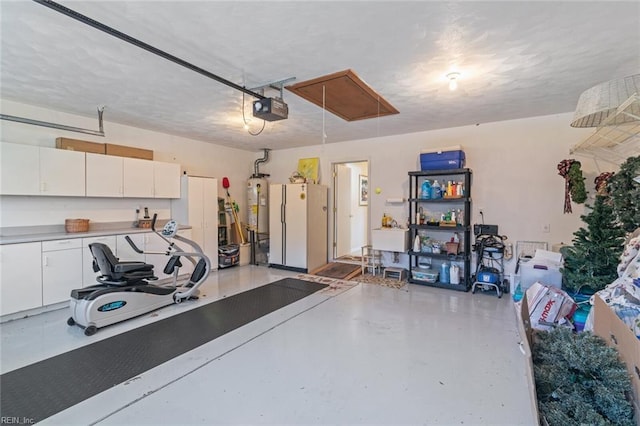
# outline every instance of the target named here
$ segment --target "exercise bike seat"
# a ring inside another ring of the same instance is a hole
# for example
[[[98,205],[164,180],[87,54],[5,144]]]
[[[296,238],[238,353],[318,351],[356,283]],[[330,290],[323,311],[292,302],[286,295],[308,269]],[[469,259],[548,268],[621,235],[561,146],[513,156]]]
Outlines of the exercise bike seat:
[[[119,285],[124,285],[136,283],[144,279],[158,279],[154,276],[153,265],[137,261],[121,261],[116,257],[108,246],[102,243],[91,243],[89,248],[94,258],[94,263],[97,264],[98,270],[102,276],[98,281]]]

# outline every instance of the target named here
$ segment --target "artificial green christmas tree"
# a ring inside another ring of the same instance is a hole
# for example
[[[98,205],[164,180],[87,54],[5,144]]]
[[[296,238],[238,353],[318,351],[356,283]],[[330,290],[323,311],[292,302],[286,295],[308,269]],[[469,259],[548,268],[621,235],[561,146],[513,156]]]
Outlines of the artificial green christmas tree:
[[[608,195],[596,195],[594,207],[586,206],[592,210],[588,214],[580,216],[588,228],[581,228],[574,233],[573,246],[564,248],[562,252],[564,257],[563,280],[564,288],[573,292],[587,291],[594,292],[601,290],[617,278],[617,266],[619,262],[619,257],[622,252],[625,232],[618,222]]]
[[[615,212],[622,224],[623,229],[627,232],[633,232],[636,228],[640,227],[640,183],[633,179],[640,175],[640,156],[628,158],[620,167],[620,169],[609,181],[608,185]]]
[[[532,353],[539,411],[541,416],[552,426],[589,425],[635,425],[632,406],[625,396],[631,389],[631,382],[624,364],[619,360],[617,351],[607,346],[603,340],[589,332],[574,334],[570,329],[559,328],[551,331],[537,334]]]

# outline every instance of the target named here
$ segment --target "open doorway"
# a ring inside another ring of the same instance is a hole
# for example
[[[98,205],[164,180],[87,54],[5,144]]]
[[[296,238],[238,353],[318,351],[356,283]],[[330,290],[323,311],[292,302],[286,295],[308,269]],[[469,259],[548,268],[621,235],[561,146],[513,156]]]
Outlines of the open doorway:
[[[361,247],[368,244],[369,212],[368,208],[369,200],[369,165],[367,160],[339,163],[333,163],[334,212],[333,223],[333,259],[340,262],[360,262]]]

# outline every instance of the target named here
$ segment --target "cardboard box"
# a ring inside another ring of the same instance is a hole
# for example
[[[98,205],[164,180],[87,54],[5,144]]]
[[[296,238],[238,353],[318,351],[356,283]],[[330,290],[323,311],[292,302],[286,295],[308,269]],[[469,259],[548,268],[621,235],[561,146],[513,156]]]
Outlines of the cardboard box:
[[[519,334],[521,339],[520,348],[526,359],[527,368],[526,369],[526,374],[531,402],[531,410],[535,417],[535,424],[540,424],[539,414],[537,402],[537,394],[535,386],[535,380],[531,348],[533,345],[533,331],[530,320],[528,302],[526,293],[525,292],[521,304],[515,304],[516,308],[515,311]]]
[[[633,394],[637,423],[640,423],[640,388],[640,341],[631,330],[597,294],[594,298],[594,333],[604,339],[608,345],[617,349],[621,360],[625,363],[632,382]]]
[[[106,147],[104,143],[98,143],[61,137],[56,139],[56,148],[69,150],[76,151],[86,152],[100,154],[106,154]]]
[[[142,159],[147,160],[153,160],[153,151],[151,150],[137,148],[119,145],[107,143],[106,146],[106,154],[108,155],[125,157]]]

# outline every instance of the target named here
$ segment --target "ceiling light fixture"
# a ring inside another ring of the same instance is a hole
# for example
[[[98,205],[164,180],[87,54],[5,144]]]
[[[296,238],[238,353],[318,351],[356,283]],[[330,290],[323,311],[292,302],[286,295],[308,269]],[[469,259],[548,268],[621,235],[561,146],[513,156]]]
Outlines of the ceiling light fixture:
[[[457,79],[459,78],[460,74],[459,72],[452,72],[446,75],[447,79],[449,79],[449,90],[454,91],[456,90],[458,86]]]

